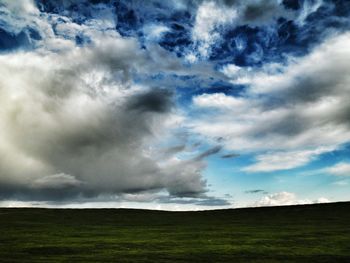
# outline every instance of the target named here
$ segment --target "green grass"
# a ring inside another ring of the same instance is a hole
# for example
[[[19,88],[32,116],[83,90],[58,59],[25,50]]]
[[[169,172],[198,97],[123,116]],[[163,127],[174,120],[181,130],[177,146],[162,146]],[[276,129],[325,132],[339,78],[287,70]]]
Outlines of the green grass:
[[[0,209],[0,262],[7,262],[194,262],[350,262],[350,203],[341,203],[301,206],[237,209],[199,212],[172,212],[122,209],[42,209],[16,208]]]

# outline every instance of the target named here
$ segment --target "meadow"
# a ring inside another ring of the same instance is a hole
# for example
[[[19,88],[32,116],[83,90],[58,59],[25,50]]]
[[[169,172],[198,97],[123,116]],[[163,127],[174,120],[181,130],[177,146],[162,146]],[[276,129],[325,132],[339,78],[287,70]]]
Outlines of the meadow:
[[[0,208],[0,262],[7,262],[350,262],[350,201],[339,203],[277,207],[235,209],[195,212],[174,212],[126,209],[50,209],[28,208]]]

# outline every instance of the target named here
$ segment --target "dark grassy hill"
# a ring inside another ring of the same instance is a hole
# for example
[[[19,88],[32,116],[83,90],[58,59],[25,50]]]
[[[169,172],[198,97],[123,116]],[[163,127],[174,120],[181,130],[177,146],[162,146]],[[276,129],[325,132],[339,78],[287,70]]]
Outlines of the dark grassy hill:
[[[0,262],[7,262],[350,262],[350,202],[299,206],[237,209],[196,212],[172,212],[125,209],[44,209],[16,208],[0,209]]]

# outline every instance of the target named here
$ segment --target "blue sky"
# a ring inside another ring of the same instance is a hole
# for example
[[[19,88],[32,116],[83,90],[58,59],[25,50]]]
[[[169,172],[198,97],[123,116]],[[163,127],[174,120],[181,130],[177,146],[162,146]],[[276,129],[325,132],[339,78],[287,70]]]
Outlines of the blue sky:
[[[101,0],[0,0],[0,188],[0,206],[97,207],[129,207],[176,210],[209,209],[254,206],[285,205],[350,200],[350,96],[350,2],[338,0],[192,0],[145,1]]]

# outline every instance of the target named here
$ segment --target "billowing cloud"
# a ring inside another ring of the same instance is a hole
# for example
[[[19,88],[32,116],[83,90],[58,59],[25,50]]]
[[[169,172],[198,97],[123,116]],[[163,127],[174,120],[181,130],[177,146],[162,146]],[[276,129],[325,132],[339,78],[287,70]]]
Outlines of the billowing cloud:
[[[20,196],[31,198],[40,190],[40,198],[45,198],[46,189],[61,189],[60,196],[47,194],[46,198],[64,197],[66,188],[69,195],[95,196],[108,193],[113,194],[144,191],[155,189],[165,189],[172,194],[180,196],[203,194],[206,190],[206,184],[200,173],[205,166],[203,158],[213,153],[206,152],[192,160],[170,159],[159,163],[148,149],[159,133],[165,132],[176,116],[173,110],[173,94],[165,89],[143,87],[132,84],[130,77],[133,70],[137,70],[135,63],[142,61],[144,57],[133,40],[105,38],[103,42],[84,48],[78,48],[61,54],[32,52],[1,55],[0,99],[2,106],[0,113],[1,138],[0,142],[1,162],[0,178],[3,197]]]
[[[199,196],[203,196],[205,190],[206,182],[201,179],[201,171],[205,169],[206,165],[205,158],[209,156],[213,155],[217,153],[221,150],[221,146],[216,146],[209,149],[188,160],[182,160],[175,156],[172,157],[165,160],[160,164],[163,169],[167,169],[171,173],[168,173],[168,183],[172,185],[171,189],[168,189],[169,193],[175,196],[192,197]],[[176,177],[172,175],[176,173]],[[183,179],[188,178],[185,180]]]

